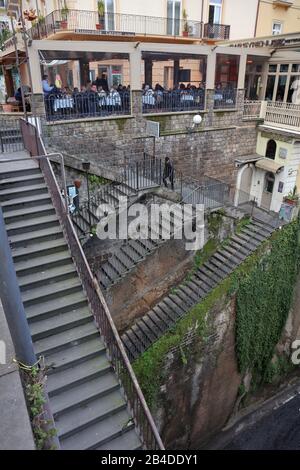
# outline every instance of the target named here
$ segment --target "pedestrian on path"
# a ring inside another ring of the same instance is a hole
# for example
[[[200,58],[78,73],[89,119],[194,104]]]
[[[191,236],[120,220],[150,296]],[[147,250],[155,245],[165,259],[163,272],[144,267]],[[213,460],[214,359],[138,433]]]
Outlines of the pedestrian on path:
[[[174,168],[172,163],[169,157],[166,157],[165,160],[165,164],[163,174],[163,181],[166,188],[168,188],[167,178],[169,180],[171,185],[171,189],[174,190]]]

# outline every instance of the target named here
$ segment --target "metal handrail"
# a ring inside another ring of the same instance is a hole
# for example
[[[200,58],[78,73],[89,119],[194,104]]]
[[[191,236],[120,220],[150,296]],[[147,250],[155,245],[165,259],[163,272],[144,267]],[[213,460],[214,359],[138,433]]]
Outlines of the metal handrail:
[[[143,440],[143,444],[147,449],[160,450],[165,449],[151,414],[126,353],[118,332],[115,326],[105,300],[96,279],[94,278],[85,256],[70,217],[66,209],[65,201],[61,193],[51,165],[48,158],[39,159],[41,169],[43,173],[50,192],[55,209],[59,218],[75,264],[85,290],[89,304],[97,325],[108,351],[108,355],[116,374],[123,389],[132,413],[135,424]],[[31,126],[31,135],[33,130],[37,136],[35,140],[37,144],[35,149],[30,145],[31,156],[39,156],[38,153],[43,151],[46,156],[45,148],[36,128],[30,124],[21,119],[21,127],[24,138],[25,149],[26,147],[28,126]]]

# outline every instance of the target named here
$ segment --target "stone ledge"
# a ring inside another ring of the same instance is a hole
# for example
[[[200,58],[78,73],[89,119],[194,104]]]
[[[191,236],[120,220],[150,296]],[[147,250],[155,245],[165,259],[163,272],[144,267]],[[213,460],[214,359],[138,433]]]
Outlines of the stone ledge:
[[[50,121],[46,121],[46,125],[49,126],[55,126],[63,124],[67,125],[67,124],[95,122],[100,121],[100,122],[107,121],[111,121],[123,119],[133,119],[137,116],[133,115],[126,115],[118,116],[120,115],[116,115],[114,116],[102,117],[90,118],[74,119],[66,120]]]

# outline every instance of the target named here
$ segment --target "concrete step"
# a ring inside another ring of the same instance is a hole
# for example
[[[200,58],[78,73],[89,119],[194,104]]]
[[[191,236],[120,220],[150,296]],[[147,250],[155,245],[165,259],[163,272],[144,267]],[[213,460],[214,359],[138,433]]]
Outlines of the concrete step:
[[[211,265],[212,265],[216,268],[215,269],[219,270],[223,272],[225,276],[230,275],[232,271],[232,266],[228,267],[228,265],[223,262],[222,262],[216,257],[212,256],[209,260]]]
[[[96,378],[105,377],[107,373],[112,373],[112,369],[110,363],[108,362],[104,349],[102,353],[93,358],[85,360],[84,362],[73,366],[65,370],[56,371],[47,377],[47,389],[50,398],[54,397],[58,397],[63,393],[67,392],[81,385],[88,383]]]
[[[59,313],[55,316],[30,323],[30,328],[31,334],[33,341],[37,341],[40,339],[48,337],[57,334],[61,332],[65,332],[80,325],[84,325],[89,322],[93,321],[93,317],[88,307],[86,306],[82,308],[78,308],[74,311]]]
[[[266,233],[266,237],[267,236],[274,232],[274,227],[266,223],[259,221],[256,219],[252,219],[251,225],[259,228]]]
[[[69,411],[79,406],[83,406],[96,398],[104,397],[111,392],[119,389],[119,383],[114,373],[109,371],[103,375],[86,381],[65,391],[51,397],[51,409],[55,418],[61,414]]]
[[[12,201],[12,204],[16,200],[21,199],[25,199],[34,196],[39,195],[43,195],[48,193],[48,189],[45,183],[40,183],[33,185],[29,185],[22,187],[12,188],[6,189],[2,189],[0,184],[0,202]]]
[[[102,445],[96,448],[96,450],[101,451],[128,450],[128,451],[133,450],[142,450],[141,442],[135,430],[133,428],[132,430],[122,435],[117,437]]]
[[[41,176],[41,171],[37,164],[35,167],[32,165],[27,168],[26,169],[24,164],[24,168],[17,167],[18,163],[17,161],[15,166],[13,163],[10,164],[12,169],[9,171],[3,171],[1,174],[1,181],[6,180],[25,177],[30,177],[34,175],[37,175]]]
[[[47,215],[40,217],[35,218],[31,218],[27,220],[23,220],[22,218],[18,219],[17,221],[8,223],[6,219],[7,234],[9,238],[16,235],[21,235],[19,236],[25,235],[25,233],[29,235],[37,231],[42,230],[46,230],[49,228],[55,228],[53,227],[59,228],[59,221],[54,211],[51,215]]]
[[[133,429],[134,425],[127,411],[124,409],[119,412],[109,417],[103,421],[97,422],[91,425],[82,432],[78,432],[70,437],[61,439],[60,441],[62,450],[92,450],[100,447],[107,443],[110,443],[111,440],[118,437],[123,438],[127,432]],[[121,449],[123,446],[121,443]]]
[[[77,345],[71,345],[61,351],[51,354],[47,355],[46,360],[46,364],[49,368],[48,374],[50,375],[58,371],[65,370],[71,367],[85,362],[86,360],[98,357],[106,351],[105,347],[101,341],[99,337]]]
[[[22,298],[24,306],[25,307],[41,304],[47,301],[53,300],[70,295],[74,293],[82,291],[82,286],[78,276],[71,279],[64,280],[59,282],[55,282],[48,285],[30,289],[22,293]]]
[[[55,210],[52,204],[43,204],[43,205],[27,207],[16,209],[12,209],[8,207],[5,209],[7,209],[3,214],[4,219],[6,224],[8,224],[8,229],[11,229],[10,224],[14,222],[19,222],[20,220],[24,222],[26,220],[32,219],[43,218],[50,215],[55,215]]]
[[[16,263],[30,259],[31,260],[44,256],[45,254],[48,256],[55,253],[65,250],[67,246],[66,242],[64,238],[59,238],[61,239],[49,240],[25,247],[16,247],[12,249],[12,254],[13,258]]]
[[[265,241],[266,237],[265,236],[260,234],[258,231],[253,228],[252,229],[247,227],[245,228],[243,228],[241,232],[242,233],[256,240],[260,243],[263,241]]]
[[[68,250],[65,250],[52,254],[38,257],[31,260],[25,260],[18,262],[15,266],[18,278],[22,276],[26,276],[29,274],[40,272],[44,272],[45,270],[64,265],[70,262],[71,258],[70,254]]]
[[[67,295],[62,298],[58,298],[55,303],[51,300],[41,304],[31,305],[25,308],[28,320],[32,322],[35,321],[40,320],[43,318],[49,318],[58,314],[66,312],[74,311],[87,305],[87,301],[85,296],[82,291],[80,291],[73,294]]]
[[[233,270],[236,266],[236,263],[231,259],[231,255],[230,257],[228,257],[229,253],[227,255],[223,253],[223,250],[220,250],[215,253],[212,258],[214,260],[216,260],[216,262],[220,262],[227,269]]]
[[[232,240],[238,243],[242,246],[244,246],[249,247],[252,251],[256,249],[256,248],[260,243],[251,237],[244,235],[241,231],[239,234],[232,237]]]
[[[207,262],[203,264],[203,268],[207,270],[207,273],[218,283],[222,282],[222,281],[226,276],[227,278],[227,273],[221,270],[208,260]]]
[[[40,206],[45,205],[51,202],[50,194],[46,192],[47,193],[36,194],[38,195],[26,196],[17,198],[6,201],[2,201],[1,204],[3,212],[21,210],[26,208],[34,207],[36,210]]]
[[[122,410],[126,409],[126,403],[119,390],[114,390],[104,397],[95,398],[95,399],[87,403],[82,407],[75,408],[60,415],[56,416],[55,421],[59,438],[66,438],[86,429],[88,426],[101,421],[105,421],[105,418],[110,416]]]
[[[195,291],[188,286],[188,284],[186,285],[182,285],[180,286],[180,290],[184,292],[187,296],[191,298],[192,301],[198,302],[199,298],[199,294],[198,296]]]
[[[44,178],[40,171],[39,173],[27,175],[13,177],[0,179],[0,192],[4,189],[23,188],[28,185],[30,186],[34,184],[40,184],[44,182]]]
[[[21,291],[27,291],[28,289],[35,288],[43,286],[62,281],[68,279],[72,279],[79,276],[70,258],[69,262],[63,265],[52,268],[46,269],[41,272],[41,271],[23,276],[19,278],[19,284]]]
[[[123,251],[130,256],[131,259],[135,262],[142,259],[146,257],[148,251],[143,244],[141,244],[139,240],[130,240],[127,244],[123,246]]]
[[[70,345],[76,345],[82,343],[91,339],[97,338],[99,334],[97,329],[93,322],[91,322],[86,324],[75,327],[70,330],[55,334],[55,335],[35,341],[34,348],[36,355],[48,356],[53,353],[58,352],[64,349]]]
[[[161,301],[157,306],[163,313],[170,323],[174,323],[177,321],[178,317],[177,313],[176,312],[173,307],[173,304],[167,302],[163,301]]]
[[[63,237],[63,232],[59,225],[35,231],[24,233],[11,235],[9,236],[10,246],[13,248],[22,247],[26,247],[30,245],[51,240],[57,239]]]

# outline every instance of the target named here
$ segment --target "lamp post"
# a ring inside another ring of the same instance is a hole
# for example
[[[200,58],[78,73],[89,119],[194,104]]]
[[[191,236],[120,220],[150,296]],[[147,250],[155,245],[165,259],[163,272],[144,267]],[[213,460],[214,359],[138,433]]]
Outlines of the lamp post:
[[[86,175],[87,192],[88,200],[88,214],[89,228],[90,233],[91,231],[92,224],[91,221],[90,202],[90,198],[89,183],[89,178],[90,162],[86,161],[82,162],[82,167]]]

